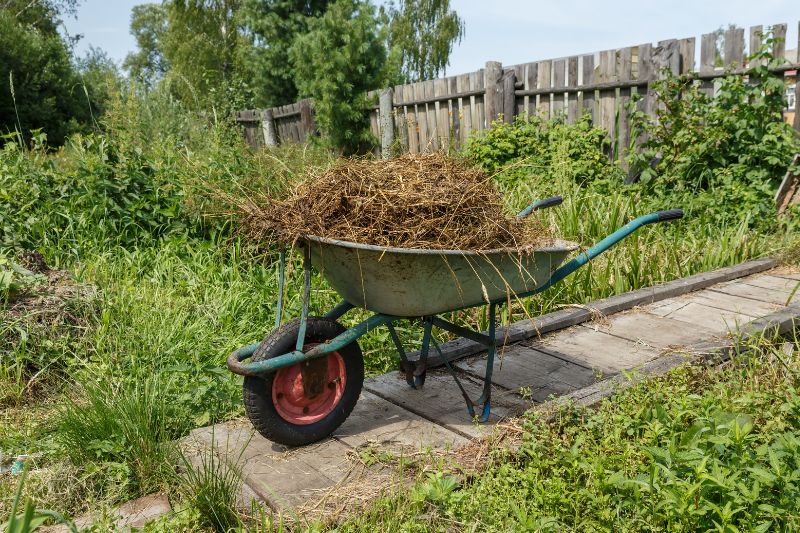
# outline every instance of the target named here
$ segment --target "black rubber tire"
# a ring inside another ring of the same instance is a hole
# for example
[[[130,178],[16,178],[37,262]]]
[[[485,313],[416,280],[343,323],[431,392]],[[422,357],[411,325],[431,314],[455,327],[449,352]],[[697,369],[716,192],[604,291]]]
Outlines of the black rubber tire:
[[[342,397],[331,413],[319,421],[306,425],[292,424],[280,416],[274,406],[272,398],[272,384],[274,373],[267,374],[262,377],[245,377],[243,387],[243,401],[246,413],[256,430],[267,439],[288,446],[301,446],[324,439],[332,433],[342,424],[352,411],[360,395],[364,377],[364,364],[361,349],[355,341],[338,351],[344,361],[346,372],[346,382]],[[283,325],[264,339],[254,353],[252,360],[256,363],[294,350],[299,330],[299,318]],[[308,317],[305,343],[320,343],[334,338],[345,330],[344,326],[333,320],[321,317]]]

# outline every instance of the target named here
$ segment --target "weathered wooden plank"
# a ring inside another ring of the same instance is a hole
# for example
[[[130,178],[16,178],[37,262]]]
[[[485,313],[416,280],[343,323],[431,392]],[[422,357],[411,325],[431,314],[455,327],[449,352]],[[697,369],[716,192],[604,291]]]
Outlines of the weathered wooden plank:
[[[784,334],[800,326],[800,307],[791,307],[744,325],[745,334],[718,340],[702,342],[670,355],[663,356],[642,366],[635,375],[617,375],[576,391],[554,400],[557,404],[564,403],[572,403],[585,406],[593,405],[604,399],[649,377],[661,375],[683,364],[701,364],[709,361],[720,362],[728,360],[733,353],[740,353],[748,349],[749,338],[763,334]]]
[[[787,24],[776,24],[771,27],[775,41],[773,45],[772,54],[776,59],[781,58],[785,58],[786,54],[786,42]]]
[[[763,37],[763,25],[758,25],[756,26],[751,26],[749,30],[749,38],[748,55],[752,55],[760,49]],[[750,60],[750,67],[754,67],[763,64],[763,60]]]
[[[506,417],[519,415],[524,411],[528,404],[514,393],[495,388],[492,393],[492,415],[487,425],[475,425],[467,413],[463,397],[451,376],[441,371],[428,371],[425,385],[420,389],[411,389],[398,373],[386,374],[367,380],[363,388],[374,394],[438,424],[469,438],[485,436],[491,432],[493,424]],[[474,398],[480,397],[482,385],[463,374],[462,383],[468,393]]]
[[[419,153],[419,126],[416,111],[416,106],[412,105],[404,105],[409,144],[409,151],[412,153]],[[404,102],[414,101],[414,89],[413,85],[405,85],[402,88]]]
[[[691,300],[691,298],[682,297],[658,303],[642,308],[647,312],[682,322],[688,325],[703,327],[716,334],[723,334],[737,330],[744,324],[755,318],[745,314],[709,307]]]
[[[576,361],[606,374],[636,367],[658,356],[658,350],[648,346],[588,328],[577,326],[552,337],[548,337],[535,341],[524,341],[522,344],[569,361]]]
[[[479,131],[486,128],[485,119],[485,115],[484,96],[472,96],[471,99],[473,131]],[[470,74],[470,87],[472,91],[484,89],[484,82],[483,69]]]
[[[743,66],[744,38],[744,29],[736,27],[725,30],[723,56],[724,66],[727,67],[739,68]]]
[[[514,70],[509,70],[503,74],[503,102],[502,113],[504,123],[509,124],[513,123],[516,112],[516,98],[515,93],[516,75]]]
[[[630,141],[630,130],[628,106],[630,102],[631,88],[620,88],[619,93],[618,116],[618,134],[617,138],[618,142],[615,158],[624,162],[627,154]],[[628,81],[632,79],[632,57],[633,49],[630,47],[621,49],[617,53],[617,78],[621,81]],[[628,165],[624,165],[626,169]]]
[[[609,318],[607,322],[596,325],[585,323],[580,327],[594,329],[660,350],[671,345],[683,345],[701,340],[710,337],[714,332],[699,325],[688,328],[685,323],[642,311],[635,310],[625,313],[620,313]]]
[[[330,487],[345,479],[351,468],[348,458],[349,447],[334,439],[328,439],[320,443],[287,451],[284,447],[272,443],[248,427],[248,422],[232,423],[222,424],[193,431],[187,439],[190,445],[205,446],[207,450],[213,444],[219,455],[231,464],[239,464],[244,482],[264,501],[276,510],[288,508],[303,502],[325,488]]]
[[[582,74],[580,84],[584,86],[595,84],[594,70],[595,72],[594,60],[594,56],[590,54],[581,57],[581,70]],[[597,116],[595,112],[595,95],[592,89],[587,91],[582,91],[580,99],[581,103],[581,112],[590,114],[593,123],[597,125]]]
[[[600,126],[608,135],[611,141],[611,145],[608,156],[613,159],[614,147],[617,141],[616,128],[616,89],[599,91],[600,113]],[[616,51],[614,50],[600,52],[598,77],[599,76],[598,82],[612,82],[617,80],[616,69]]]
[[[537,64],[538,69],[537,78],[538,89],[548,89],[552,87],[551,80],[552,61],[542,61]],[[548,120],[551,116],[551,94],[543,94],[538,96],[537,114]]]
[[[459,98],[459,116],[461,125],[460,134],[460,141],[462,146],[465,144],[473,128],[472,117],[472,102],[474,102],[474,97],[466,97],[464,98]],[[470,78],[468,73],[457,77],[457,92],[463,92],[470,90]]]
[[[797,285],[797,277],[793,279],[776,275],[772,275],[769,273],[741,278],[741,283],[787,293],[791,293]],[[800,274],[793,274],[796,276],[800,276]],[[798,298],[800,301],[800,296]]]
[[[701,51],[700,68],[699,70],[700,74],[710,74],[714,72],[716,67],[717,50],[716,45],[716,33],[708,33],[701,36]]]
[[[447,101],[449,122],[448,125],[448,137],[451,147],[457,148],[460,147],[461,129],[460,98],[452,98]],[[448,88],[448,94],[453,95],[458,94],[458,77],[452,76],[447,78]]]
[[[332,436],[355,449],[368,444],[379,444],[382,450],[396,452],[411,448],[415,451],[428,447],[439,449],[452,448],[464,444],[468,441],[459,434],[431,422],[369,392],[363,391],[353,411],[342,425],[335,432]]]
[[[781,306],[785,305],[791,291],[791,289],[785,289],[781,290],[773,288],[760,287],[749,284],[739,280],[718,285],[709,289],[721,293],[737,296]]]
[[[426,111],[425,115],[427,123],[427,136],[428,134],[427,144],[424,151],[427,152],[434,151],[439,149],[439,141],[435,103],[426,103],[424,106]],[[435,84],[434,79],[422,82],[424,98],[432,100],[435,96]]]
[[[489,127],[489,125],[486,119],[486,107],[485,103],[486,97],[485,92],[484,73],[482,69],[475,73],[475,79],[474,77],[475,87],[473,90],[480,89],[484,89],[484,94],[479,96],[475,96],[475,108],[477,115],[473,119],[472,123],[478,125],[478,129],[483,130]],[[470,83],[472,83],[473,79],[470,79]]]
[[[779,309],[779,305],[774,304],[717,291],[712,288],[701,292],[693,296],[692,300],[707,306],[748,315],[755,317],[760,317],[772,313]]]
[[[427,107],[422,103],[421,105],[415,105],[415,109],[417,125],[417,129],[419,138],[418,147],[419,153],[427,152],[430,144],[430,135],[428,127],[429,121],[427,115]],[[414,99],[420,99],[425,98],[425,90],[423,82],[417,82],[413,84],[413,95]]]
[[[527,65],[525,64],[514,65],[514,72],[516,83],[517,84],[524,84],[526,77],[526,73]],[[518,97],[514,93],[514,116],[524,115],[526,111],[525,102],[526,101],[525,97]],[[515,86],[512,92],[513,94],[516,89],[516,85]],[[506,93],[506,98],[508,98],[508,94]]]
[[[566,87],[566,75],[567,62],[563,59],[553,61],[553,80],[552,87],[554,88],[552,100],[552,113],[554,117],[565,113],[565,103],[564,92],[558,90]]]
[[[576,56],[568,58],[567,67],[567,86],[574,88],[578,86],[578,76],[579,58]],[[567,94],[567,119],[569,123],[575,123],[579,116],[579,105],[577,92]]]
[[[525,90],[532,90],[538,88],[538,63],[528,63],[526,67]],[[525,96],[525,108],[529,116],[533,116],[536,112],[536,104],[537,96]]]
[[[687,38],[679,40],[680,72],[680,74],[686,74],[693,70],[694,70],[695,56],[695,37]]]
[[[525,398],[529,393],[532,400],[539,402],[544,401],[553,393],[562,394],[593,383],[595,379],[593,371],[585,367],[521,345],[508,347],[504,354],[499,354],[495,359],[492,378],[493,383],[509,390],[519,391]],[[481,380],[484,376],[487,360],[485,356],[462,360],[455,365],[459,368]]]
[[[484,100],[485,114],[487,127],[490,127],[493,122],[497,120],[503,109],[503,72],[502,63],[495,61],[490,61],[486,63],[484,74],[485,92]]]
[[[450,121],[448,105],[446,100],[434,102],[436,112],[437,134],[437,148],[442,149],[446,148],[449,143],[449,132]],[[439,97],[446,97],[448,93],[448,83],[446,79],[434,79],[434,96]]]

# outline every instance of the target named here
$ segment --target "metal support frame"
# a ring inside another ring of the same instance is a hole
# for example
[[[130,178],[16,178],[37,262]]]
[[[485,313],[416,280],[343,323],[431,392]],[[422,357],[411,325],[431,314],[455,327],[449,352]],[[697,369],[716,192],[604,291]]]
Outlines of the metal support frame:
[[[475,406],[482,406],[480,421],[485,423],[490,416],[491,402],[491,382],[497,346],[496,333],[496,308],[507,300],[489,301],[489,326],[488,335],[462,327],[437,316],[421,317],[423,324],[423,335],[419,361],[410,362],[392,322],[406,317],[375,314],[330,340],[315,346],[306,353],[302,351],[307,327],[311,284],[311,255],[309,246],[303,246],[304,281],[302,306],[298,336],[294,351],[262,361],[242,363],[254,354],[259,344],[255,343],[238,349],[229,356],[227,366],[234,373],[246,376],[257,376],[296,364],[312,360],[336,351],[353,342],[366,333],[382,325],[386,325],[400,358],[409,385],[414,388],[422,387],[425,381],[429,351],[432,342],[464,397],[470,416],[475,417]],[[483,389],[480,397],[475,402],[470,398],[450,362],[443,354],[437,341],[433,338],[432,331],[434,326],[479,343],[487,347],[487,358]],[[684,213],[680,210],[669,210],[642,216],[628,223],[553,272],[549,280],[535,289],[516,296],[522,298],[541,292],[558,282],[644,225],[681,218]],[[279,291],[276,313],[276,328],[280,326],[285,278],[286,249],[282,248],[280,252],[279,277]],[[520,213],[519,217],[525,217],[535,210],[560,204],[561,197],[553,197],[532,204]],[[336,320],[355,307],[351,303],[344,301],[325,314],[326,318]]]

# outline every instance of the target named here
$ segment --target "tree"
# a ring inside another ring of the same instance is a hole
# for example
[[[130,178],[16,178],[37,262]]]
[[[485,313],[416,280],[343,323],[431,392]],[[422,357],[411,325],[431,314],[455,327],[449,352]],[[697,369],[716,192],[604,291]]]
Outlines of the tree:
[[[450,9],[450,0],[399,0],[399,5],[395,6],[394,2],[390,2],[383,14],[388,18],[388,45],[392,61],[399,63],[400,81],[410,82],[435,78],[446,69],[454,43],[462,38],[464,31],[464,23],[455,11]]]
[[[141,4],[133,7],[131,17],[131,32],[137,43],[138,51],[128,54],[123,63],[123,67],[127,70],[132,78],[142,83],[147,87],[151,87],[157,80],[161,79],[168,69],[168,64],[162,52],[162,42],[167,29],[167,13],[165,7],[159,4]]]
[[[241,49],[246,45],[237,26],[239,0],[171,0],[165,4],[167,12],[167,27],[163,37],[162,49],[164,57],[170,66],[169,79],[174,90],[189,107],[204,108],[221,106],[229,111],[243,103],[248,76]]]
[[[87,100],[83,85],[72,63],[71,49],[57,31],[57,11],[51,7],[62,4],[55,2],[28,2],[8,2],[0,12],[0,127],[7,132],[17,131],[24,136],[31,130],[43,128],[51,144],[61,144],[68,134],[91,121],[91,106]],[[30,4],[30,10],[24,8]]]
[[[364,150],[372,140],[367,128],[368,122],[366,91],[379,87],[385,78],[385,68],[387,56],[385,45],[385,35],[379,24],[374,6],[364,0],[338,0],[329,6],[323,17],[309,20],[309,32],[297,37],[289,52],[295,75],[295,80],[301,96],[313,98],[317,121],[329,144],[349,154]]]
[[[241,11],[242,15],[241,19],[242,25],[252,44],[249,50],[249,60],[252,64],[255,105],[269,107],[296,101],[298,93],[295,83],[294,71],[290,65],[289,51],[296,37],[308,31],[309,19],[320,18],[326,11],[332,0],[244,0]]]

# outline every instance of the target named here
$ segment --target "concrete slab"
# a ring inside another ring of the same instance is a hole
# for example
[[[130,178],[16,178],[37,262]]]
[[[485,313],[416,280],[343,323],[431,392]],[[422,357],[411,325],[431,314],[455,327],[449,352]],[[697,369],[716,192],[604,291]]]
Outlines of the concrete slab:
[[[650,313],[660,315],[688,325],[699,326],[705,328],[716,335],[723,335],[737,330],[744,324],[750,321],[755,317],[744,314],[714,308],[692,301],[679,301],[667,305],[645,309]]]
[[[782,306],[774,304],[710,289],[696,293],[690,297],[692,301],[714,308],[746,315],[753,317],[761,317],[776,311],[782,308]]]
[[[785,306],[792,289],[787,288],[767,287],[760,286],[737,280],[737,281],[718,285],[709,289],[710,291],[733,295],[778,305]],[[763,280],[753,280],[754,282],[765,283],[768,281]]]

